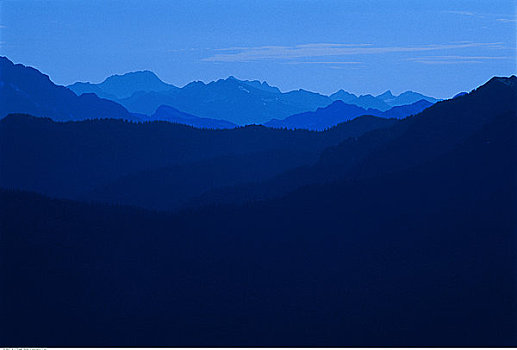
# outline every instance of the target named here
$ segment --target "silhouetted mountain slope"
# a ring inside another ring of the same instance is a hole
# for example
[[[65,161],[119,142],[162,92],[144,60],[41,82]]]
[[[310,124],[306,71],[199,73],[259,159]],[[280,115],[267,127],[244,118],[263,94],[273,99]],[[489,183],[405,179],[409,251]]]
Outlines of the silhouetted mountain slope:
[[[381,112],[377,110],[373,111],[367,111],[364,109],[355,105],[345,103],[339,100],[326,107],[320,108],[312,112],[306,112],[290,116],[282,120],[274,119],[264,124],[266,126],[278,128],[298,129],[319,130],[324,130],[338,124],[355,118],[362,115],[371,114],[371,115],[380,114]]]
[[[87,93],[91,93],[95,94],[99,97],[106,99],[114,101],[118,98],[114,95],[109,93],[101,89],[98,84],[94,84],[87,82],[77,82],[66,87],[71,90],[78,96]]]
[[[422,113],[404,120],[390,129],[375,131],[355,141],[345,141],[337,147],[328,149],[322,154],[321,163],[330,166],[335,170],[339,167],[344,173],[349,171],[349,165],[355,166],[354,173],[363,176],[367,174],[373,175],[408,167],[428,160],[451,149],[488,123],[492,121],[494,117],[507,112],[516,113],[517,109],[517,78],[513,76],[509,78],[493,78],[485,84],[462,98],[440,102],[426,109]],[[368,148],[372,149],[359,164],[351,164],[349,160],[364,152]]]
[[[208,208],[173,216],[120,207],[93,205],[48,199],[28,193],[0,192],[1,281],[19,288],[3,288],[3,316],[0,321],[0,334],[5,344],[60,346],[306,346],[483,347],[516,346],[516,238],[516,116],[512,111],[494,117],[439,157],[388,175],[305,187],[281,199],[237,207]],[[46,315],[45,323],[32,316],[36,312]]]
[[[270,163],[262,155],[255,166],[261,165],[265,168],[255,174],[279,174],[288,165],[298,166],[303,158],[304,165],[313,162],[322,150],[349,137],[356,137],[369,130],[390,125],[390,121],[370,119],[363,119],[357,122],[341,125],[324,133],[317,133],[304,130],[296,131],[272,129],[261,126],[252,126],[226,130],[208,130],[164,122],[133,123],[116,120],[95,120],[76,122],[58,123],[50,120],[21,115],[12,115],[0,120],[0,186],[35,191],[58,197],[75,198],[129,174],[175,166],[188,164],[209,161],[190,169],[208,169],[215,172],[212,158],[226,156],[231,160],[222,163],[218,171],[224,175],[239,165],[250,167],[249,163],[254,161],[253,155],[276,151],[279,158],[270,156]],[[164,177],[156,186],[162,183],[165,188],[182,184],[171,183],[165,170]],[[200,187],[207,186],[200,180],[209,181],[205,175],[193,173],[193,179],[199,179]],[[251,174],[249,181],[256,181],[255,175]],[[215,182],[210,186],[217,187],[219,183]],[[234,165],[231,159],[239,160]],[[130,194],[133,189],[126,189]],[[162,196],[156,201],[163,201]],[[249,154],[250,160],[244,158]]]
[[[411,104],[398,106],[391,108],[380,115],[378,115],[387,118],[394,118],[401,119],[421,112],[434,104],[425,100],[421,100]]]
[[[82,82],[78,82],[68,86],[68,88],[75,92],[78,95],[85,93],[94,93],[101,97],[112,99],[121,99],[130,97],[137,92],[164,92],[179,89],[173,85],[165,83],[158,78],[153,72],[147,71],[138,71],[136,72],[132,72],[121,75],[114,75],[107,78],[101,83],[97,84]]]
[[[150,115],[161,105],[168,105],[190,114],[202,117],[223,119],[239,125],[252,124],[259,124],[276,117],[286,117],[292,114],[315,109],[333,102],[326,96],[302,90],[281,93],[275,89],[256,82],[241,81],[233,77],[231,77],[206,84],[202,82],[193,82],[180,89],[164,92],[139,92],[128,98],[118,101],[131,111]]]
[[[432,105],[432,103],[422,100],[410,105],[394,107],[384,112],[374,109],[365,109],[353,104],[347,104],[340,100],[336,100],[330,106],[319,108],[315,111],[311,112],[306,112],[290,116],[282,120],[275,119],[263,124],[266,126],[277,128],[299,129],[318,130],[323,130],[362,115],[369,115],[387,118],[395,118],[400,119],[418,113]]]
[[[223,120],[207,118],[202,118],[186,113],[180,111],[170,106],[162,105],[156,111],[148,120],[159,120],[188,125],[198,128],[220,129],[233,128],[237,126],[237,125],[227,121]]]
[[[27,113],[43,117],[50,117],[56,120],[73,120],[93,118],[102,118],[106,117],[128,119],[135,119],[124,107],[112,101],[99,98],[94,94],[85,94],[77,96],[67,88],[53,84],[47,76],[33,68],[13,63],[5,57],[0,57],[0,118],[12,113]]]
[[[207,193],[192,203],[193,206],[211,203],[225,203],[242,202],[279,196],[307,184],[320,183],[346,178],[368,177],[379,176],[426,162],[450,150],[491,121],[496,116],[507,112],[517,113],[517,78],[513,76],[509,78],[494,78],[469,94],[455,99],[440,102],[411,117],[400,121],[389,128],[378,129],[356,138],[347,139],[337,146],[326,149],[322,154],[318,163],[313,166],[291,170],[261,184],[242,185],[235,188],[221,189]]]

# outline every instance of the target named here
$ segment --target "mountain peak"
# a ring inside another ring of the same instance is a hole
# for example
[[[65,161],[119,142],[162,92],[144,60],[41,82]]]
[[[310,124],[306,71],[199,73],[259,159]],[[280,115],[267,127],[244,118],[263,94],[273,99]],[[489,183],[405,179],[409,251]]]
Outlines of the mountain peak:
[[[139,71],[129,72],[121,75],[117,74],[110,76],[103,81],[100,85],[104,85],[115,84],[122,82],[127,83],[144,83],[148,84],[151,83],[166,84],[160,79],[158,77],[154,72],[148,70]]]
[[[392,94],[391,90],[388,90],[381,94],[376,96],[378,98],[385,100],[392,99],[396,97]]]
[[[101,84],[95,84],[102,92],[115,96],[120,99],[130,97],[135,93],[140,91],[149,92],[159,92],[177,89],[174,85],[168,84],[162,81],[154,72],[147,70],[140,71],[136,71],[127,73],[120,75],[113,75],[107,78]]]

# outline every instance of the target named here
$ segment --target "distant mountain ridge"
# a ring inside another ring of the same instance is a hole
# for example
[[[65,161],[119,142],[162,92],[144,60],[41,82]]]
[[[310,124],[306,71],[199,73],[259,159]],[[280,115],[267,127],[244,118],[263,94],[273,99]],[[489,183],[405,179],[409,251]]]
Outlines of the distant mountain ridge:
[[[329,96],[334,101],[342,101],[348,104],[352,104],[366,109],[371,108],[376,109],[382,111],[388,110],[391,106],[383,101],[371,95],[365,95],[357,96],[343,90],[340,90],[335,93]]]
[[[146,71],[112,76],[100,84],[84,83],[77,83],[67,86],[77,94],[93,93],[103,97],[112,99],[123,105],[132,112],[152,116],[160,106],[167,105],[183,112],[203,118],[212,118],[226,120],[237,125],[260,124],[278,116],[282,117],[328,105],[332,102],[327,96],[303,90],[299,90],[283,93],[276,87],[270,86],[267,82],[240,80],[232,76],[205,84],[200,81],[192,82],[180,88],[162,81],[152,72]]]
[[[275,117],[286,117],[290,115],[326,106],[332,102],[327,96],[302,90],[281,93],[278,89],[270,87],[267,83],[241,81],[233,77],[208,83],[194,82],[188,84],[182,88],[163,92],[154,91],[137,93],[128,98],[117,100],[131,111],[150,115],[161,105],[171,106],[186,113],[208,118],[223,119],[239,125],[256,124],[261,124]]]
[[[431,97],[412,91],[406,91],[395,97],[390,90],[389,90],[384,93],[375,97],[381,100],[392,107],[406,105],[411,104],[417,102],[421,100],[425,100],[431,103],[435,103],[439,101],[438,99]]]
[[[357,96],[344,90],[340,90],[329,96],[333,101],[340,100],[348,104],[353,104],[367,109],[371,108],[380,110],[381,111],[386,111],[393,107],[412,104],[421,100],[425,100],[431,103],[435,103],[439,101],[438,99],[415,92],[409,91],[404,92],[397,96],[393,95],[391,91],[389,90],[377,96],[369,95],[363,95]]]
[[[373,109],[384,112],[395,106],[406,105],[425,100],[434,103],[439,100],[415,92],[407,91],[397,96],[388,91],[378,96],[368,95],[357,96],[346,91],[340,90],[329,96],[301,89],[285,92],[281,92],[278,88],[257,80],[240,80],[233,76],[206,83],[199,81],[194,81],[180,88],[162,81],[153,73],[149,71],[144,71],[111,76],[100,84],[82,83],[77,83],[67,86],[79,95],[87,92],[94,93],[102,97],[113,99],[127,108],[131,112],[148,115],[153,115],[160,106],[167,105],[186,113],[200,117],[226,120],[238,125],[255,124],[262,124],[274,119],[283,119],[295,114],[313,111],[319,108],[329,106],[332,102],[340,100],[348,104],[355,105],[365,109]]]

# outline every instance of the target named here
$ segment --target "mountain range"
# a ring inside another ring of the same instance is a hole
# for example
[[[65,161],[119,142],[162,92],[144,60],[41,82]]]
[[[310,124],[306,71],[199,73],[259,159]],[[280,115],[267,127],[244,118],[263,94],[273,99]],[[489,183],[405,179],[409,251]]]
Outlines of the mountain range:
[[[163,120],[203,128],[230,128],[238,125],[261,124],[277,127],[306,128],[313,130],[323,130],[360,115],[367,114],[384,117],[402,118],[415,113],[430,105],[423,101],[437,101],[424,96],[423,100],[395,109],[388,106],[383,100],[369,95],[356,97],[343,91],[330,97],[303,90],[299,90],[283,93],[277,88],[260,81],[244,81],[231,77],[206,84],[201,82],[193,82],[181,88],[163,82],[151,71],[143,71],[111,76],[100,84],[76,83],[66,87],[55,85],[47,76],[32,68],[14,64],[3,56],[0,60],[0,80],[3,102],[0,108],[0,114],[4,116],[10,113],[23,113],[52,118],[56,120],[78,120],[98,118],[117,118],[135,121],[144,121]],[[332,104],[343,100],[352,106],[340,113]],[[396,104],[398,98],[409,94],[415,98],[422,95],[407,92],[394,99],[385,98],[388,102]],[[329,120],[325,109],[337,111]],[[314,116],[315,120],[310,121],[304,120],[309,116]],[[360,109],[354,108],[361,105],[370,107]],[[326,117],[320,118],[319,114],[325,114]]]
[[[432,104],[439,100],[411,91],[407,91],[397,96],[388,91],[378,96],[366,95],[357,96],[341,90],[329,96],[319,94],[304,90],[296,90],[283,93],[277,88],[270,86],[267,82],[240,80],[232,76],[206,84],[202,82],[192,82],[181,88],[163,82],[154,73],[147,71],[123,74],[110,77],[100,84],[82,83],[77,83],[67,86],[78,95],[87,92],[95,93],[102,97],[111,98],[124,106],[132,112],[148,115],[152,115],[160,105],[167,105],[187,113],[201,117],[226,120],[239,125],[252,124],[262,124],[274,119],[283,119],[292,115],[315,110],[329,105],[334,101],[340,101],[367,109],[375,109],[383,112],[396,106],[412,104],[424,99]],[[122,93],[119,86],[124,86]],[[348,120],[344,118],[341,122]]]
[[[216,130],[202,129],[161,121],[138,123],[112,119],[64,122],[14,113],[0,120],[0,248],[2,284],[19,288],[3,288],[0,338],[7,344],[58,346],[105,346],[380,347],[507,347],[516,345],[517,285],[516,215],[517,209],[517,77],[495,77],[469,93],[437,103],[405,119],[362,116],[321,132],[252,126]],[[336,102],[331,108],[351,108],[345,102]],[[44,323],[33,314],[47,315]]]
[[[127,93],[122,97],[119,91],[114,89],[107,83],[113,80],[112,76],[100,84],[76,83],[67,87],[78,94],[86,92],[100,92],[102,96],[112,96],[118,102],[132,112],[148,115],[152,115],[162,105],[170,106],[186,113],[204,118],[221,119],[240,125],[253,124],[260,124],[269,120],[274,116],[285,117],[298,112],[305,111],[328,105],[332,101],[326,96],[302,90],[281,93],[278,89],[257,81],[243,81],[231,77],[206,84],[198,81],[190,83],[180,89],[162,82],[152,72],[142,72],[138,74],[130,73],[117,77],[117,81],[123,82]],[[143,79],[155,82],[155,84],[140,84]]]

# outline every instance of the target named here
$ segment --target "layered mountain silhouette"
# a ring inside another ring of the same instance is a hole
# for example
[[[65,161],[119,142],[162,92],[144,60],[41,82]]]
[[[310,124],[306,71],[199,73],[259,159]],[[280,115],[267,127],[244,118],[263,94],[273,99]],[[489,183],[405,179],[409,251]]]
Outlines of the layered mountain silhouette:
[[[421,100],[409,105],[399,106],[391,108],[383,112],[376,109],[365,109],[353,104],[347,104],[340,100],[337,100],[327,107],[319,108],[316,111],[297,114],[288,117],[282,120],[274,119],[263,125],[277,128],[323,130],[362,115],[368,115],[386,118],[394,118],[401,119],[419,113],[433,104],[425,100]]]
[[[438,101],[433,98],[409,91],[395,97],[389,91],[376,97],[369,95],[357,96],[341,90],[331,95],[330,97],[304,90],[295,90],[283,93],[276,87],[270,86],[267,82],[240,80],[232,76],[206,84],[198,81],[190,83],[181,88],[161,81],[154,73],[147,71],[142,71],[108,77],[104,82],[98,84],[86,83],[77,83],[67,86],[78,95],[85,93],[94,93],[101,97],[112,99],[121,104],[134,114],[147,115],[153,115],[160,106],[167,105],[185,113],[203,118],[226,120],[237,125],[256,124],[263,124],[272,119],[284,119],[292,115],[315,110],[329,105],[334,101],[340,101],[367,109],[373,109],[384,112],[395,106],[415,103],[423,99],[432,103]],[[344,118],[333,125],[350,119]]]
[[[51,82],[48,76],[41,73],[33,68],[13,63],[5,57],[0,57],[0,116],[3,117],[10,113],[26,113],[44,117],[50,117],[56,120],[72,120],[92,118],[107,118],[105,117],[128,119],[136,119],[123,106],[110,100],[103,99],[92,93],[88,93],[78,96],[68,89],[62,86],[58,86]]]
[[[298,112],[316,109],[321,106],[325,106],[332,102],[327,96],[301,90],[282,93],[278,88],[270,86],[266,82],[242,80],[238,80],[233,76],[206,84],[202,82],[193,82],[181,88],[162,82],[153,72],[145,71],[112,76],[100,84],[82,83],[77,83],[67,86],[77,94],[88,93],[95,93],[100,96],[113,99],[128,108],[131,112],[152,116],[161,105],[167,105],[186,113],[204,118],[226,120],[232,123],[241,125],[262,123],[274,117],[285,117]]]
[[[467,95],[437,103],[414,116],[400,120],[364,116],[323,132],[281,130],[255,126],[228,130],[204,130],[163,122],[140,123],[106,120],[61,123],[46,119],[11,114],[0,122],[1,181],[9,180],[9,186],[50,194],[51,182],[71,190],[92,186],[101,176],[127,174],[120,179],[120,191],[148,181],[151,188],[170,176],[190,187],[188,173],[213,172],[214,177],[193,176],[206,185],[212,178],[238,182],[262,169],[243,155],[255,152],[257,160],[269,161],[278,148],[312,160],[264,181],[259,173],[248,185],[233,185],[221,192],[209,192],[191,208],[174,213],[159,213],[136,208],[52,199],[34,193],[0,190],[1,277],[4,284],[21,288],[4,288],[0,336],[8,344],[59,346],[227,346],[430,347],[492,347],[515,346],[517,310],[516,283],[517,141],[517,77],[506,78],[496,77]],[[373,121],[392,124],[350,137],[351,124]],[[167,160],[187,164],[190,170],[166,165]],[[47,316],[45,322],[33,317],[35,310]],[[95,193],[111,195],[115,185]],[[139,172],[142,167],[164,171]],[[64,178],[74,179],[72,184],[59,183]],[[275,165],[283,167],[280,152]],[[223,171],[211,167],[227,163]],[[289,153],[283,160],[295,159]],[[169,188],[169,195],[180,191]]]
[[[239,80],[233,77],[209,83],[193,82],[181,88],[165,83],[149,70],[110,77],[100,84],[77,83],[68,88],[53,84],[48,76],[2,57],[0,61],[0,280],[3,287],[0,296],[0,340],[9,346],[86,347],[513,347],[517,346],[517,77],[495,77],[473,91],[442,101],[409,91],[396,96],[389,91],[377,96],[357,96],[341,90],[329,97],[302,90],[283,92],[265,82]],[[269,126],[240,124],[260,121]]]

